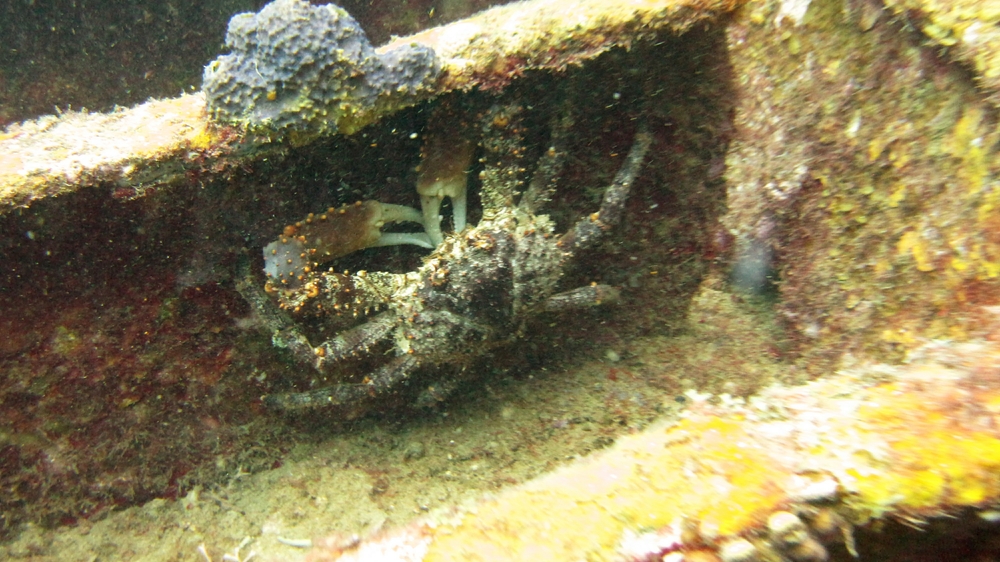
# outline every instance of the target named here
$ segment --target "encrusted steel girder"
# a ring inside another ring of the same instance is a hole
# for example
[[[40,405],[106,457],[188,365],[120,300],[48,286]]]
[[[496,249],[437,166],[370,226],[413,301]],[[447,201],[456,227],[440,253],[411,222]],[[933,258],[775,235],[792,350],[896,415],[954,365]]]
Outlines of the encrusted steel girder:
[[[952,521],[958,535],[992,520],[1000,494],[1000,432],[996,423],[1000,401],[1000,355],[995,341],[963,344],[933,343],[920,350],[906,366],[871,365],[798,387],[776,387],[748,400],[689,393],[690,407],[680,420],[656,424],[639,433],[619,439],[613,447],[469,506],[432,515],[401,528],[347,544],[338,536],[319,542],[309,560],[602,560],[823,561],[861,555],[861,559],[895,559],[883,553],[896,539],[884,534],[874,544],[867,532],[895,520],[919,528],[933,519]]]
[[[71,112],[56,116],[46,116],[8,128],[0,134],[0,213],[50,196],[71,192],[81,187],[103,184],[117,186],[125,196],[141,196],[146,190],[187,181],[191,173],[213,174],[256,154],[278,149],[269,139],[250,136],[237,128],[213,125],[206,116],[204,95],[200,92],[175,98],[156,100],[106,113]],[[738,0],[660,0],[609,2],[604,0],[533,0],[490,9],[463,20],[393,41],[379,52],[402,43],[418,43],[433,49],[441,62],[442,73],[432,95],[476,87],[501,88],[532,68],[558,70],[594,57],[614,47],[625,47],[661,32],[682,33],[697,24],[716,20],[742,3]],[[375,113],[365,116],[371,123],[384,115]]]

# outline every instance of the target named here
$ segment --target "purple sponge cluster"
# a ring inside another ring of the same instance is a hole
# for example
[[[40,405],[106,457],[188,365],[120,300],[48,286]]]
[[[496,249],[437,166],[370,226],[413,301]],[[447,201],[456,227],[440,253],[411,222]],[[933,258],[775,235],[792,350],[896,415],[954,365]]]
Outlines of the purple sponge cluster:
[[[257,13],[238,14],[230,20],[226,40],[230,53],[219,57],[204,68],[203,84],[210,113],[217,120],[240,123],[258,131],[283,136],[292,132],[308,136],[353,131],[370,121],[373,114],[414,103],[429,93],[440,72],[440,66],[432,49],[416,44],[403,46],[383,54],[377,53],[358,24],[345,10],[332,4],[313,6],[304,0],[275,0]]]

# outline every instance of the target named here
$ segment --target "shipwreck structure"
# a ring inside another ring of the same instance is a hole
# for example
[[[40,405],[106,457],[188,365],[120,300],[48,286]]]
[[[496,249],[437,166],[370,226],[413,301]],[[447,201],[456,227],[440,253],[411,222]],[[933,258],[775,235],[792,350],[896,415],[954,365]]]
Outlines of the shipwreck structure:
[[[661,394],[644,412],[673,416],[644,428],[609,422],[600,429],[618,444],[463,508],[445,508],[361,538],[339,535],[316,541],[312,559],[468,559],[787,560],[817,562],[859,555],[906,558],[914,528],[933,528],[928,553],[960,536],[969,554],[993,552],[1000,492],[998,313],[1000,294],[1000,166],[997,160],[997,9],[993,2],[725,0],[531,0],[505,5],[375,47],[345,11],[282,0],[232,20],[227,53],[205,69],[205,90],[104,113],[69,112],[12,125],[0,134],[0,247],[4,247],[0,325],[12,336],[0,345],[0,414],[11,423],[0,434],[0,531],[10,536],[26,521],[56,526],[159,498],[177,499],[233,469],[259,471],[279,465],[285,436],[302,428],[269,408],[263,396],[297,396],[330,380],[294,370],[269,333],[321,336],[317,364],[352,333],[355,300],[328,326],[305,319],[289,329],[295,302],[276,312],[262,304],[276,299],[235,273],[266,247],[293,261],[313,219],[374,199],[391,211],[348,256],[322,279],[358,283],[372,271],[432,271],[429,248],[492,248],[501,235],[449,243],[449,237],[529,192],[548,217],[516,239],[603,225],[596,210],[630,149],[638,115],[649,116],[649,160],[622,209],[621,229],[557,282],[621,298],[621,307],[521,328],[531,345],[456,368],[480,373],[573,351],[573,341],[639,341],[666,365],[664,339],[692,330],[684,314],[709,293],[731,302],[763,297],[783,336],[761,347],[768,370],[720,360],[717,344],[668,377],[654,359],[631,363],[632,378]],[[463,219],[404,236],[412,246],[377,255],[353,251],[379,245],[383,223],[406,220],[427,227],[448,206]],[[528,172],[555,160],[549,131],[559,131],[571,157],[554,176],[573,189],[532,188]],[[470,192],[429,179],[416,166],[454,137],[453,180]],[[501,206],[483,186],[498,169],[525,176]],[[308,260],[286,270],[269,262],[274,279],[306,282],[296,298],[312,307]],[[623,379],[620,353],[608,353],[607,385]],[[460,117],[451,137],[431,130],[442,114]],[[363,359],[339,380],[362,381],[373,359]],[[749,297],[726,283],[733,271],[756,294]],[[392,347],[403,354],[411,345],[401,327]],[[452,388],[423,394],[433,409]]]

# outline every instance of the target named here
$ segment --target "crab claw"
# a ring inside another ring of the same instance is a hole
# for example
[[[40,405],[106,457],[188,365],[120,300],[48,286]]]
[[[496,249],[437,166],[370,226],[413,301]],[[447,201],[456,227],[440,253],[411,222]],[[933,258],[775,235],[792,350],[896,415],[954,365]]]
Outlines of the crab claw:
[[[467,201],[467,177],[476,146],[472,141],[464,138],[446,138],[441,134],[432,134],[424,144],[417,182],[417,191],[420,196],[424,228],[432,243],[437,247],[443,240],[441,225],[440,209],[445,196],[451,199],[455,232],[463,231],[466,225]]]
[[[405,206],[381,203],[370,200],[336,208],[331,207],[325,213],[308,215],[304,220],[285,227],[281,236],[264,248],[265,273],[272,282],[282,287],[295,288],[300,284],[305,274],[319,265],[361,249],[380,246],[411,244],[430,249],[436,247],[425,233],[382,233],[381,229],[386,223],[401,222],[423,223],[422,215],[418,210]]]

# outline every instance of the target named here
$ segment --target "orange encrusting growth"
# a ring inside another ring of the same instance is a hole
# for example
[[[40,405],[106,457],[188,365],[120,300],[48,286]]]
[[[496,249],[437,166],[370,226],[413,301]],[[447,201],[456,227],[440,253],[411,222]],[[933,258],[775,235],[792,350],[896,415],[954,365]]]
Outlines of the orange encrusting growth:
[[[851,501],[873,513],[900,508],[931,514],[943,509],[977,505],[1000,498],[1000,443],[996,431],[970,431],[969,423],[991,423],[1000,412],[1000,394],[996,389],[942,388],[916,392],[892,384],[883,386],[859,412],[855,425],[863,431],[861,435],[874,440],[883,434],[887,443],[886,457],[876,470],[867,472],[855,471],[857,495]],[[980,420],[973,417],[973,410],[979,410]]]
[[[817,483],[825,484],[824,498],[850,525],[899,516],[911,520],[950,513],[966,507],[983,507],[1000,500],[1000,429],[995,420],[1000,412],[1000,348],[994,343],[958,347],[959,368],[953,359],[917,362],[900,368],[864,369],[797,387],[769,389],[750,404],[723,399],[718,406],[697,395],[685,418],[671,426],[661,424],[620,440],[614,447],[505,492],[451,516],[415,524],[399,533],[379,536],[363,542],[357,550],[343,553],[344,558],[361,557],[404,537],[422,560],[612,560],[627,535],[657,530],[680,541],[689,528],[694,540],[675,549],[710,548],[737,537],[754,538],[772,514],[815,499]],[[888,382],[872,386],[873,374]],[[330,552],[316,552],[316,559],[326,560]]]
[[[565,560],[581,557],[605,558],[614,551],[625,530],[661,529],[681,519],[693,519],[723,535],[736,534],[757,524],[785,501],[781,480],[789,474],[749,434],[739,418],[701,417],[685,420],[673,428],[660,427],[625,439],[612,454],[600,455],[562,469],[478,506],[453,529],[438,529],[426,560],[503,560],[532,559]]]

